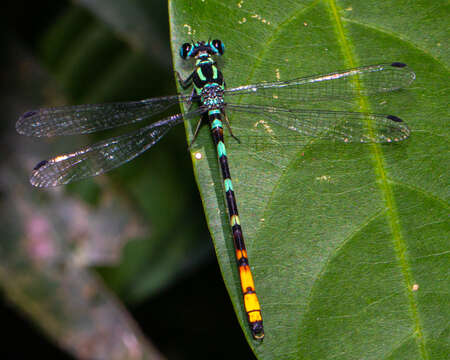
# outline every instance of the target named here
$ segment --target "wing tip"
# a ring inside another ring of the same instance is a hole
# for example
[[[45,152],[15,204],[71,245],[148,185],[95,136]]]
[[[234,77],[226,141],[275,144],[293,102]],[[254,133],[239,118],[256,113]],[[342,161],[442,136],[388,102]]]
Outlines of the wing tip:
[[[400,62],[392,62],[390,65],[391,67],[400,69],[404,69],[405,73],[409,74],[408,82],[404,85],[406,86],[410,85],[416,78],[416,74],[412,71],[406,63]]]
[[[393,127],[397,130],[396,135],[392,134],[385,139],[387,143],[395,142],[399,142],[407,139],[410,135],[410,130],[406,123],[400,118],[394,115],[386,115],[386,119],[387,119],[399,124],[399,125],[394,126],[393,124],[388,127]]]
[[[49,178],[45,175],[45,171],[46,167],[49,163],[49,161],[48,160],[44,160],[40,162],[33,168],[31,177],[30,178],[30,183],[35,187],[41,188],[58,185],[57,181],[53,183],[49,182]]]
[[[394,115],[387,115],[386,118],[395,122],[402,122],[404,121],[400,118]]]
[[[36,114],[36,111],[28,111],[26,112],[20,116],[16,123],[16,130],[19,134],[24,135],[26,135],[25,126],[29,118]]]
[[[19,134],[24,135],[41,136],[36,130],[37,128],[35,124],[37,124],[36,120],[35,115],[39,115],[39,110],[31,110],[22,114],[19,118],[16,123],[16,130]]]
[[[400,68],[407,67],[407,64],[406,63],[398,62],[392,62],[391,65],[392,67],[396,67]]]
[[[23,118],[27,118],[31,117],[36,114],[37,114],[38,111],[35,110],[31,110],[26,112],[20,117]]]
[[[38,170],[42,167],[48,163],[48,160],[44,160],[40,162],[33,168],[33,171],[37,171]]]

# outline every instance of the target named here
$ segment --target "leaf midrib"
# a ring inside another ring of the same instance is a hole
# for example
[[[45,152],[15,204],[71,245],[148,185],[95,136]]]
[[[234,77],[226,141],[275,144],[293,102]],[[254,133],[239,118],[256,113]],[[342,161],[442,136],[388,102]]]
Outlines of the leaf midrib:
[[[410,289],[412,285],[412,275],[410,270],[411,266],[408,257],[407,246],[401,232],[400,220],[392,188],[389,182],[382,150],[380,144],[375,143],[370,146],[369,150],[373,155],[374,171],[381,194],[386,206],[386,212],[387,220],[391,229],[395,253],[399,263],[404,281],[406,293],[408,298],[411,313],[411,317],[414,324],[414,332],[418,335],[416,337],[421,354],[424,359],[429,359],[423,334],[423,328],[419,317],[417,304]],[[331,19],[335,26],[339,44],[341,45],[344,58],[348,61],[350,67],[355,67],[354,56],[350,48],[335,0],[328,0],[329,5],[331,12]],[[358,101],[361,108],[364,112],[369,112],[370,107],[365,97],[359,97]]]

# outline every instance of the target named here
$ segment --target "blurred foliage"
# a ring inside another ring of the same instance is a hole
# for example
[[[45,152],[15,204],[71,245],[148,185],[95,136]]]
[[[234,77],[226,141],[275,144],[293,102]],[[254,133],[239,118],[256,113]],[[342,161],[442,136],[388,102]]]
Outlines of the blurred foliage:
[[[160,292],[199,267],[211,255],[212,247],[206,230],[181,127],[159,145],[159,150],[148,156],[144,155],[131,166],[126,166],[109,177],[101,177],[62,188],[44,190],[32,188],[27,181],[27,172],[39,161],[53,154],[68,152],[80,147],[80,142],[91,142],[126,129],[121,129],[90,137],[69,137],[61,139],[27,139],[16,135],[12,125],[3,134],[12,153],[2,164],[1,181],[3,197],[1,203],[2,219],[2,234],[0,279],[8,297],[36,322],[61,346],[78,358],[92,359],[161,358],[159,354],[144,338],[130,316],[88,267],[96,266],[110,287],[124,300],[135,305]],[[8,81],[12,84],[1,100],[12,99],[8,104],[10,124],[24,111],[42,106],[138,99],[175,92],[168,41],[164,39],[167,26],[167,9],[160,3],[150,9],[136,3],[135,7],[140,13],[139,22],[122,11],[115,13],[123,20],[143,29],[152,29],[153,40],[143,39],[142,33],[131,38],[124,28],[108,21],[106,12],[91,13],[78,6],[63,6],[50,23],[32,34],[38,44],[34,58],[19,48],[13,36],[9,37],[7,61],[9,68]],[[109,15],[113,6],[103,3],[103,7]],[[121,4],[131,10],[131,3]],[[20,29],[22,36],[28,36],[24,29]],[[48,73],[57,81],[52,82]]]
[[[203,232],[202,224],[197,221],[200,211],[186,150],[181,128],[160,144],[158,150],[134,160],[133,165],[126,165],[109,176],[112,188],[121,193],[123,201],[130,202],[144,220],[159,224],[151,232],[151,240],[130,244],[126,251],[120,267],[114,270],[104,270],[103,274],[125,300],[139,301],[169,282],[189,264],[194,265],[192,258],[198,258],[198,253],[206,255],[209,250],[207,234]],[[160,45],[153,49],[153,43],[143,42],[142,48],[131,47],[114,36],[123,28],[111,28],[112,24],[103,23],[107,14],[98,13],[99,21],[82,8],[72,7],[59,18],[42,38],[41,45],[43,60],[64,88],[64,92],[72,97],[71,103],[90,103],[137,99],[166,94],[174,91],[168,48],[164,48],[165,62],[150,62],[151,56],[160,51]],[[69,187],[72,193],[82,195],[84,200],[93,203],[107,187],[97,185],[99,179],[73,184]],[[158,19],[158,12],[144,14],[141,9],[141,28]],[[125,131],[120,129],[91,137],[91,141]],[[197,206],[197,212],[185,212],[191,206]],[[110,14],[112,6],[103,5],[105,12]],[[54,151],[68,151],[66,144]],[[122,18],[130,21],[126,13],[121,12]],[[187,180],[180,183],[179,177]],[[138,25],[137,19],[131,18]]]

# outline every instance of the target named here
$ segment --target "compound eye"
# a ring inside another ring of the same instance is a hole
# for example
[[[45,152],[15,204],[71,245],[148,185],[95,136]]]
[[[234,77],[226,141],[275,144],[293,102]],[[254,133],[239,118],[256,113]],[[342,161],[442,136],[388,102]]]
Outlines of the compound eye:
[[[188,55],[192,48],[192,44],[188,43],[184,43],[180,48],[180,49],[179,53],[181,58],[185,59],[189,56]]]
[[[225,49],[224,45],[221,40],[216,40],[218,39],[214,40],[211,43],[216,50],[218,51],[219,55],[223,55]]]

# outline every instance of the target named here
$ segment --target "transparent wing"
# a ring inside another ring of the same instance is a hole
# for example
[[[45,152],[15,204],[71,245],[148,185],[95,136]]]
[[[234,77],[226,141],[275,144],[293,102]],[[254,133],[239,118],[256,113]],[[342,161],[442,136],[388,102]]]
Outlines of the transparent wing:
[[[89,146],[84,147],[74,152],[61,155],[55,157],[41,162],[34,168],[30,181],[32,185],[39,187],[47,187],[65,184],[78,180],[98,175],[104,173],[121,165],[133,159],[154,145],[172,128],[183,121],[183,114],[177,114],[144,127],[134,132],[111,138]],[[197,116],[204,110],[199,108],[184,115],[184,119]]]
[[[241,86],[225,90],[226,96],[237,95],[252,94],[252,96],[267,97],[271,98],[273,104],[277,103],[281,103],[285,100],[306,101],[320,101],[334,99],[343,99],[353,97],[359,94],[367,94],[391,91],[406,87],[415,79],[415,74],[406,64],[395,62],[388,64],[382,64],[356,68],[320,75],[306,77],[285,81],[272,82]]]
[[[173,95],[175,96],[162,97],[147,99],[139,101],[123,102],[100,104],[93,104],[47,108],[29,111],[23,114],[16,123],[16,129],[20,134],[39,137],[44,137],[90,133],[141,121],[166,110],[172,106],[180,102],[188,99],[189,95]]]
[[[310,136],[334,141],[351,142],[368,142],[383,143],[398,142],[408,138],[410,131],[407,125],[398,117],[391,115],[336,111],[296,109],[287,109],[264,106],[248,105],[237,105],[227,104],[227,113],[246,112],[252,114],[253,132],[252,139],[261,145],[264,140],[270,141],[269,137],[279,144],[292,144],[305,136]],[[272,124],[286,130],[280,136]],[[258,134],[263,134],[260,140]]]

